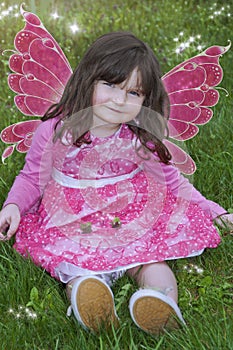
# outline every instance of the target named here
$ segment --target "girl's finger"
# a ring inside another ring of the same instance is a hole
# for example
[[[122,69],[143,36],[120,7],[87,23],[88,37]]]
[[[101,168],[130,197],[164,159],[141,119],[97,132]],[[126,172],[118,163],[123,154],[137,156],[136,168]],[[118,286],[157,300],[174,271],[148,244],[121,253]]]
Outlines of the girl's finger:
[[[5,241],[6,240],[6,236],[1,233],[0,234],[0,241]]]

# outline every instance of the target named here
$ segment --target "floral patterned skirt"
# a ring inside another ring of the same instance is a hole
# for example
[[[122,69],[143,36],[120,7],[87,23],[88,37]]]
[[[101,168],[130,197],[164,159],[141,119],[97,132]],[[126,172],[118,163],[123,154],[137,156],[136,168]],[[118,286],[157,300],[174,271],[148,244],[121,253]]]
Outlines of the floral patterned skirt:
[[[172,194],[168,187],[164,187],[157,183],[142,172],[137,172],[132,178],[100,187],[72,188],[63,186],[56,181],[51,180],[47,187],[38,211],[34,213],[29,213],[22,217],[16,237],[15,249],[24,256],[30,256],[35,263],[48,271],[53,277],[66,281],[78,275],[91,274],[98,274],[124,270],[138,265],[198,255],[206,248],[215,248],[220,242],[220,237],[211,220],[197,204]]]

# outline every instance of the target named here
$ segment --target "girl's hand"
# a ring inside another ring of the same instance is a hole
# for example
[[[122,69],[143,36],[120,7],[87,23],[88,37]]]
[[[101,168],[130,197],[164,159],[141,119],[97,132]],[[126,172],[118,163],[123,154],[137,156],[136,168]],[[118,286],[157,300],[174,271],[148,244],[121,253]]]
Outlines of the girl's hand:
[[[227,227],[231,230],[233,230],[233,213],[229,213],[231,214],[225,214],[220,216],[215,219],[215,221],[219,226],[223,227]]]
[[[20,222],[20,218],[21,218],[19,209],[17,205],[13,204],[8,204],[1,210],[0,215],[0,240],[5,241],[10,239],[15,233],[16,232]]]

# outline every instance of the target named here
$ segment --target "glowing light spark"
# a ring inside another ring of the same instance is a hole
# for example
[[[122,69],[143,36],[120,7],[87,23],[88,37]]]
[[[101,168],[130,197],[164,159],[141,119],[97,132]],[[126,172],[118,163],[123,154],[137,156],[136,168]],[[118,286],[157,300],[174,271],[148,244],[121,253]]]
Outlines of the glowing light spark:
[[[57,12],[55,12],[51,14],[51,17],[55,19],[58,19],[60,17]]]
[[[2,15],[5,16],[9,15],[9,11],[8,10],[4,10],[3,12],[2,10]]]
[[[73,34],[74,33],[75,33],[79,31],[80,29],[77,24],[74,24],[70,26],[70,28]]]
[[[80,30],[79,26],[78,25],[74,23],[74,25],[73,23],[70,27],[70,29],[72,32],[74,34]]]

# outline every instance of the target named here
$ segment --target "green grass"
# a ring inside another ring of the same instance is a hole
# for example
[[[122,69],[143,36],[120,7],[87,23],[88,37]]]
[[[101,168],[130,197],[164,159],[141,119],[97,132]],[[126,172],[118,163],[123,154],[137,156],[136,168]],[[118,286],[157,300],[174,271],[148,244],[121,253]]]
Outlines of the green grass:
[[[85,332],[77,323],[73,316],[69,318],[65,315],[68,304],[63,286],[29,261],[25,260],[12,249],[13,240],[7,243],[0,243],[0,350],[54,350],[84,349],[119,350],[153,349],[166,350],[192,350],[196,349],[233,350],[233,298],[232,235],[222,230],[222,243],[216,250],[208,250],[200,257],[170,262],[179,283],[179,303],[188,327],[157,337],[153,337],[138,330],[131,321],[128,310],[128,301],[131,295],[136,289],[135,283],[126,277],[122,278],[113,288],[121,324],[118,330],[107,333],[103,331],[98,336]],[[160,61],[164,73],[180,62],[198,53],[197,45],[203,45],[203,49],[214,44],[226,46],[233,30],[232,18],[226,14],[232,13],[233,2],[219,1],[215,7],[215,1],[181,1],[141,1],[137,0],[123,1],[102,0],[94,1],[83,0],[77,1],[26,1],[26,7],[29,11],[33,6],[45,25],[62,47],[74,69],[88,46],[97,36],[112,30],[130,30],[147,42],[155,51]],[[200,128],[200,133],[193,139],[186,143],[188,151],[197,163],[197,170],[192,179],[196,187],[208,198],[217,202],[226,208],[233,208],[233,194],[232,190],[233,176],[233,146],[232,89],[233,85],[232,68],[233,54],[231,50],[221,58],[221,64],[224,70],[224,78],[221,84],[229,93],[228,97],[220,89],[220,101],[214,108],[214,117],[210,123]],[[13,101],[14,94],[9,90],[6,79],[9,69],[7,64],[8,56],[2,56],[0,62],[0,129],[24,118],[14,106]],[[0,205],[4,201],[12,183],[23,163],[24,155],[14,154],[4,165],[0,165]],[[15,10],[0,20],[1,39],[0,51],[13,48],[13,40],[15,33],[23,27],[21,16],[17,18],[12,14],[19,11]],[[175,54],[177,43],[173,39],[178,38],[179,42],[186,41],[190,36],[194,36],[196,41],[179,55]],[[70,32],[69,25],[75,22],[83,29],[74,35]],[[55,20],[48,15],[56,10],[63,16]],[[0,13],[15,2],[7,0],[4,7],[0,4]],[[0,153],[6,145],[0,144]],[[212,15],[216,11],[221,11],[219,15]],[[183,36],[179,34],[182,30]]]

